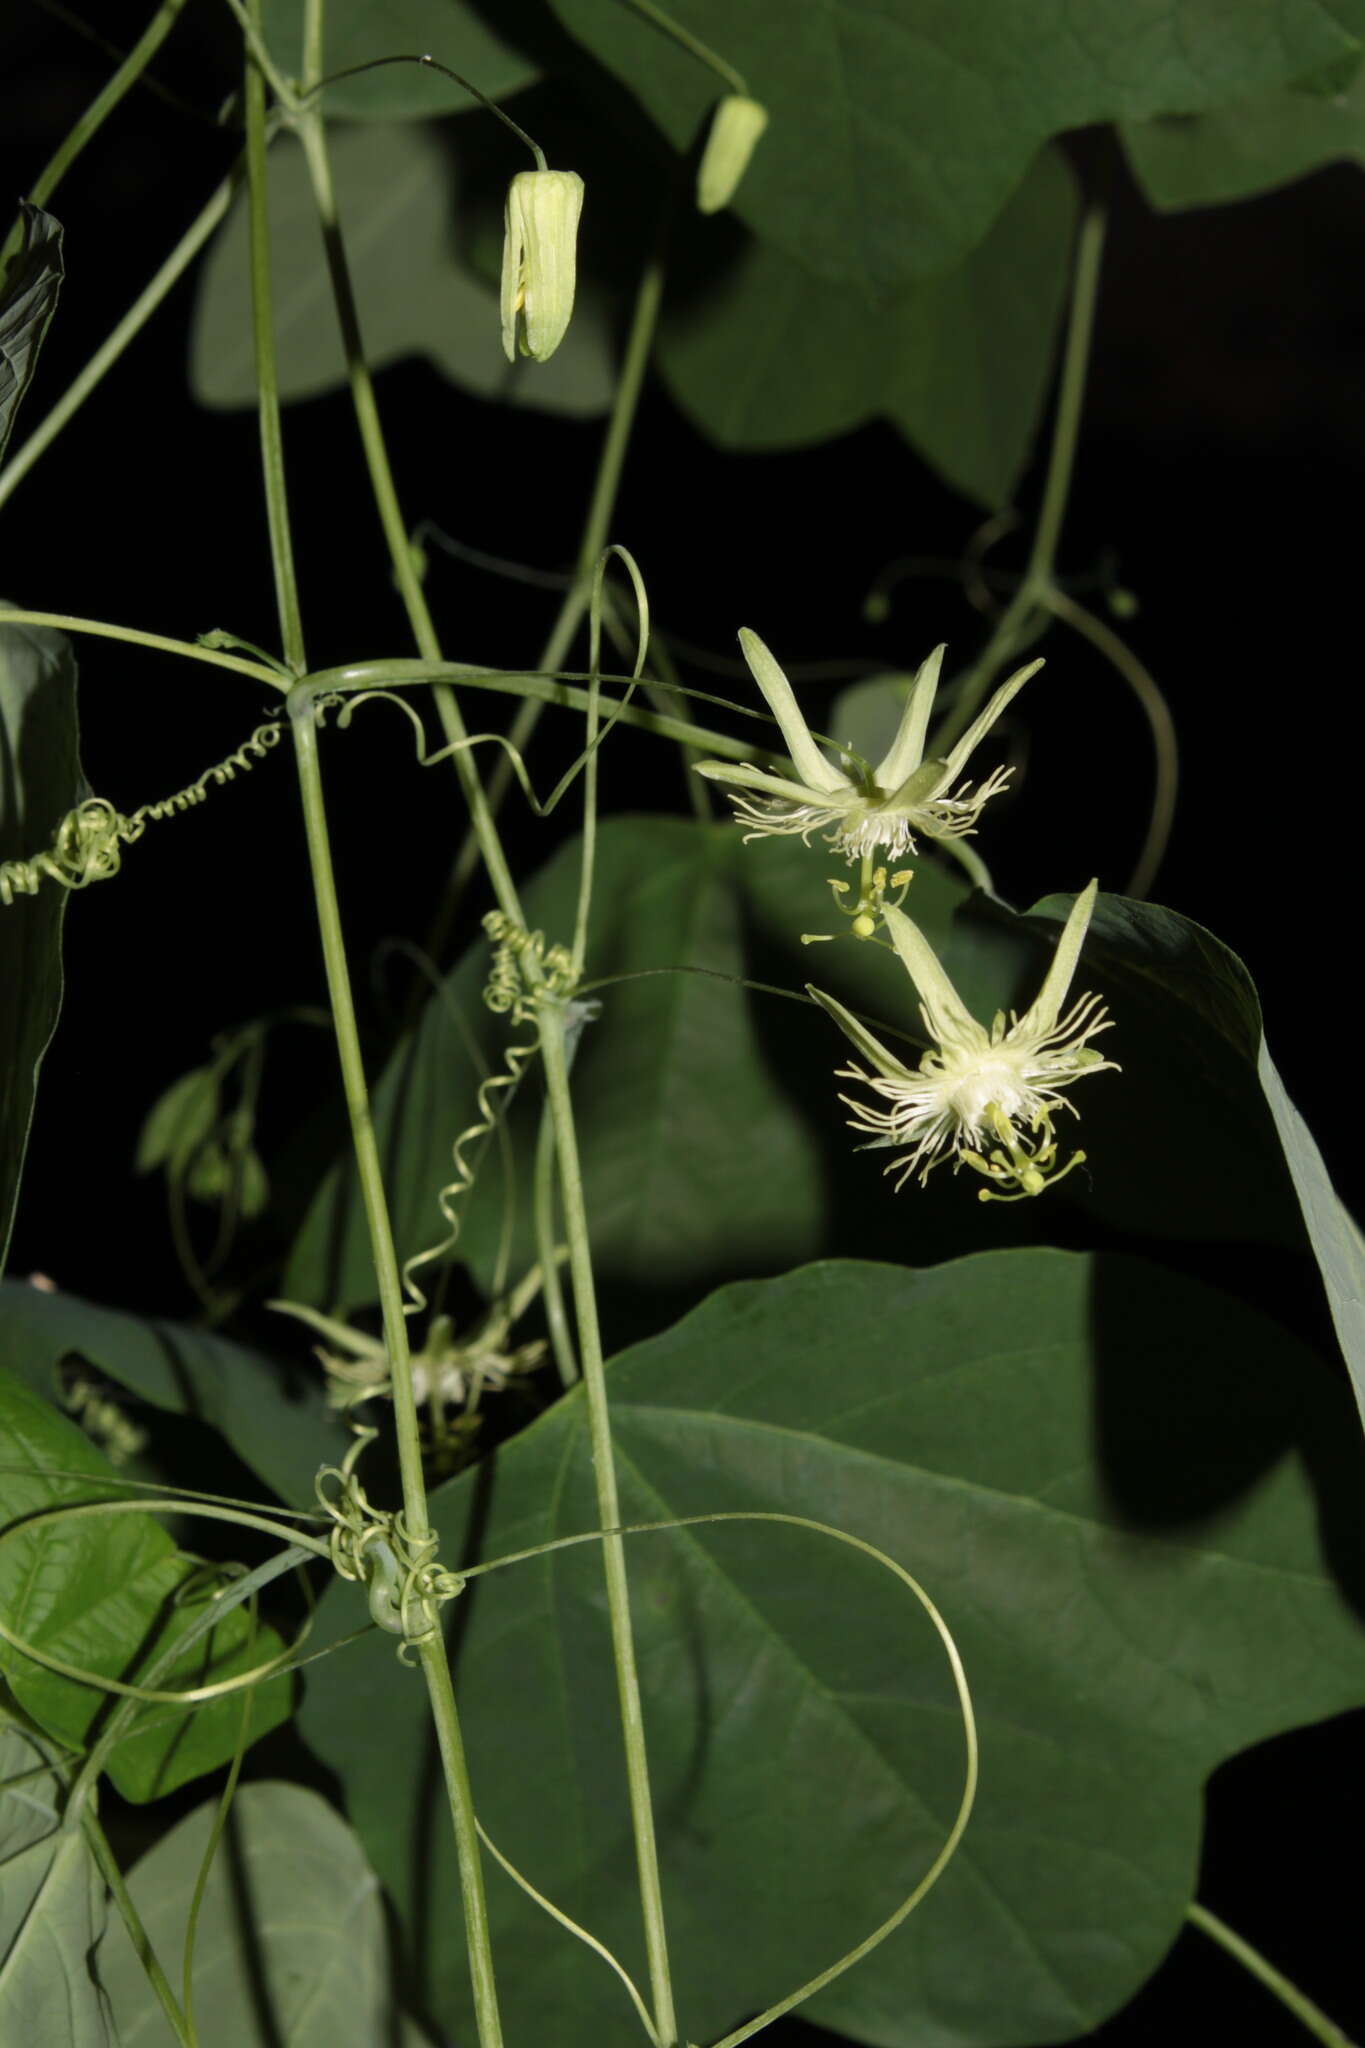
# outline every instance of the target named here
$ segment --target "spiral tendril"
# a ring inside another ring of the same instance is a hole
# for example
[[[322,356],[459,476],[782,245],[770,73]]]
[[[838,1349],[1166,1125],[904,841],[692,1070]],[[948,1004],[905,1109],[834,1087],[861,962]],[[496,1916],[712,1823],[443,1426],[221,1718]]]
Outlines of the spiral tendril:
[[[282,721],[273,720],[255,729],[232,753],[204,770],[191,784],[167,797],[143,805],[130,815],[121,814],[107,799],[90,796],[66,814],[58,826],[51,847],[28,859],[14,859],[0,863],[0,905],[9,906],[19,895],[34,895],[44,879],[72,891],[119,873],[123,847],[139,841],[149,823],[158,822],[203,803],[211,787],[229,783],[276,747],[282,735]]]
[[[378,1627],[402,1638],[397,1653],[400,1663],[411,1664],[411,1653],[440,1636],[440,1608],[464,1589],[463,1577],[435,1562],[439,1539],[434,1529],[417,1538],[410,1535],[402,1510],[388,1514],[373,1507],[354,1469],[357,1458],[378,1432],[368,1429],[359,1432],[341,1467],[324,1467],[318,1474],[314,1486],[319,1502],[333,1524],[328,1541],[332,1564],[340,1577],[366,1586],[371,1616]]]

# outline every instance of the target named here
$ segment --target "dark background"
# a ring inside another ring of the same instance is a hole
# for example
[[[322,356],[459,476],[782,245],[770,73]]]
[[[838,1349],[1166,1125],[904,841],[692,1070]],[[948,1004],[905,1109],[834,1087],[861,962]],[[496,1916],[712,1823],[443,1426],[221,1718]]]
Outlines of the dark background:
[[[1077,168],[1113,209],[1085,420],[1059,565],[1065,577],[1115,576],[1141,605],[1125,632],[1170,698],[1182,744],[1182,804],[1155,897],[1207,925],[1246,959],[1261,989],[1271,1046],[1345,1193],[1358,1195],[1354,845],[1361,790],[1358,672],[1362,459],[1365,454],[1365,180],[1343,165],[1252,203],[1165,219],[1148,211],[1107,135],[1075,138]],[[73,899],[66,920],[67,1008],[42,1081],[10,1268],[127,1307],[184,1314],[192,1308],[168,1245],[161,1189],[130,1175],[145,1108],[224,1029],[281,1002],[318,1002],[322,978],[291,776],[275,761],[131,850],[117,886]],[[901,582],[888,621],[867,624],[862,604],[879,569],[899,555],[959,557],[981,514],[930,476],[891,429],[874,425],[816,452],[721,458],[653,385],[646,393],[612,531],[640,559],[662,627],[727,657],[744,622],[800,661],[843,663],[845,678],[915,661],[940,637],[962,659],[985,630],[951,576]],[[7,600],[192,637],[217,625],[269,646],[276,639],[253,418],[197,409],[184,374],[193,285],[183,285],[6,509],[0,588]],[[1352,1862],[1362,1826],[1360,1718],[1266,1744],[1215,1774],[1200,1896],[1299,1979],[1349,2030],[1365,2030]],[[156,73],[201,119],[140,90],[89,149],[51,203],[66,229],[67,281],[17,440],[42,416],[196,212],[236,146],[210,119],[235,82],[228,12],[193,6],[156,63]],[[573,560],[601,428],[481,404],[414,360],[382,373],[379,389],[404,508],[485,551],[548,569]],[[1022,785],[981,841],[1002,892],[1021,905],[1089,876],[1121,888],[1142,839],[1150,762],[1145,727],[1124,688],[1083,645],[1053,635],[1045,687],[1030,686]],[[356,957],[395,931],[420,938],[438,899],[457,822],[448,783],[414,777],[406,723],[372,709],[361,746],[330,742],[324,757]],[[127,809],[184,784],[273,710],[247,683],[108,643],[81,642],[83,759],[92,787]],[[286,421],[310,662],[408,652],[343,394],[291,408]],[[29,0],[15,0],[0,31],[1,196],[13,202],[108,72],[99,48]],[[1224,2038],[1290,2044],[1308,2037],[1232,1964],[1190,1933],[1138,2001],[1093,2038],[1110,2044]],[[529,663],[553,614],[554,596],[434,554],[427,589],[452,658]],[[320,1034],[283,1032],[272,1055],[265,1139],[311,1109],[324,1129],[337,1099],[330,1051]],[[682,792],[676,772],[628,744],[604,758],[605,805],[674,808]],[[141,28],[144,9],[104,0],[99,26],[122,49]],[[771,2037],[814,2044],[833,2037],[793,2021]],[[1026,520],[1039,492],[1036,464],[1017,492]],[[1002,572],[1022,562],[1022,538],[992,554]],[[540,829],[518,849],[529,868],[547,848]],[[809,683],[814,724],[836,684]]]

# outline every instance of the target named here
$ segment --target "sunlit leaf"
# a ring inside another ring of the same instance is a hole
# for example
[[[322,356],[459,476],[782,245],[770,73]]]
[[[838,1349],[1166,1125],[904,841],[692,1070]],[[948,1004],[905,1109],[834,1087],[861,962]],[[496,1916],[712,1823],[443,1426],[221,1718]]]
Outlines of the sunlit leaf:
[[[80,1826],[62,1826],[64,1791],[55,1763],[60,1752],[0,1712],[0,2037],[7,2041],[51,2044],[51,2048],[121,2048],[92,1975],[90,1962],[103,1941],[106,1920],[105,1889]]]

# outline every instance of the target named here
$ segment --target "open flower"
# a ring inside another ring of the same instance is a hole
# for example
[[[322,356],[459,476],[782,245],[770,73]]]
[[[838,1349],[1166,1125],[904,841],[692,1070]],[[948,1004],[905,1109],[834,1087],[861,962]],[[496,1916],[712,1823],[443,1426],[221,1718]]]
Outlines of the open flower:
[[[968,1013],[928,942],[910,918],[888,905],[884,912],[887,929],[919,993],[921,1014],[932,1042],[916,1069],[909,1069],[840,1003],[812,986],[808,991],[831,1015],[874,1071],[869,1074],[855,1064],[837,1071],[840,1077],[865,1083],[887,1106],[883,1108],[840,1096],[855,1113],[850,1127],[869,1134],[872,1145],[898,1149],[886,1171],[898,1171],[897,1191],[912,1174],[924,1184],[934,1165],[951,1156],[955,1170],[967,1164],[993,1184],[979,1191],[981,1199],[1014,1199],[1037,1194],[1086,1156],[1077,1150],[1059,1170],[1052,1114],[1061,1107],[1077,1113],[1061,1091],[1081,1076],[1116,1067],[1087,1042],[1111,1023],[1098,996],[1084,995],[1062,1012],[1094,905],[1098,885],[1093,880],[1072,907],[1038,997],[1022,1016],[997,1012],[989,1031]]]
[[[954,789],[973,751],[1011,700],[1043,663],[1037,659],[1009,676],[945,757],[924,759],[925,743],[944,650],[936,647],[917,673],[893,745],[874,770],[846,752],[838,768],[826,759],[809,730],[787,678],[763,641],[746,628],[738,634],[744,656],[783,734],[793,766],[792,777],[771,774],[746,764],[706,760],[695,765],[700,775],[758,794],[732,796],[737,819],[748,828],[745,837],[796,833],[806,841],[818,829],[851,862],[884,850],[892,862],[915,849],[914,832],[939,839],[972,833],[986,802],[1007,784],[1011,769],[997,769],[974,789],[968,782]]]
[[[579,174],[540,169],[518,173],[511,181],[505,207],[505,235],[501,281],[501,315],[503,346],[509,361],[515,361],[518,352],[544,362],[562,342],[573,309],[576,279],[576,240],[585,187]]]

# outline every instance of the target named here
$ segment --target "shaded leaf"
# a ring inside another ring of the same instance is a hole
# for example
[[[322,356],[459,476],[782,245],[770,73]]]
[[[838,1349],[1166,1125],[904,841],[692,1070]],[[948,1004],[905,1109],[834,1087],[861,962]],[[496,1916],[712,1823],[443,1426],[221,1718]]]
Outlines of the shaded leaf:
[[[338,203],[369,365],[374,368],[413,354],[430,359],[459,385],[482,396],[569,414],[600,412],[609,402],[615,372],[606,316],[589,293],[582,293],[565,340],[548,363],[508,363],[502,350],[498,290],[462,267],[455,245],[453,166],[431,127],[376,125],[338,130],[330,139]],[[276,344],[281,398],[299,399],[344,386],[347,376],[304,152],[285,136],[270,155],[270,208]],[[196,396],[207,405],[226,407],[255,405],[255,373],[250,321],[248,209],[240,194],[206,258],[199,285],[191,344],[191,377]]]
[[[644,1292],[700,1283],[718,1273],[769,1269],[809,1254],[819,1239],[821,1199],[816,1148],[790,1114],[786,1097],[766,1069],[747,995],[724,979],[744,972],[742,933],[733,875],[746,853],[731,829],[679,819],[614,817],[600,832],[585,978],[644,976],[590,992],[603,1011],[580,1038],[572,1083],[595,1267],[601,1279]],[[501,1065],[503,1045],[532,1043],[533,1029],[507,1028],[480,1004],[491,955],[482,942],[464,957],[373,1091],[374,1112],[399,1252],[409,1256],[441,1238],[436,1192],[452,1179],[451,1146],[476,1119],[476,1073],[453,1017],[463,1017],[492,1065]],[[374,1280],[354,1173],[349,1160],[326,1179],[296,1244],[284,1284],[287,1295],[346,1308],[373,1299]],[[457,1254],[488,1288],[496,1265],[509,1183],[498,1146],[487,1147],[462,1224]],[[514,1275],[535,1258],[529,1211],[531,1169],[540,1098],[539,1077],[523,1083],[511,1114],[516,1202],[510,1249]],[[576,838],[561,848],[525,891],[526,918],[552,942],[571,936],[580,851]]]
[[[940,1607],[961,1649],[981,1725],[981,1799],[957,1860],[900,1934],[812,2004],[811,2017],[869,2043],[1000,2048],[1085,2033],[1132,1996],[1175,1938],[1197,1876],[1203,1779],[1245,1745],[1359,1702],[1365,1673],[1357,1445],[1344,1391],[1304,1347],[1239,1302],[1139,1260],[1028,1250],[981,1254],[925,1272],[837,1261],[721,1290],[665,1334],[621,1356],[608,1370],[626,1521],[740,1509],[801,1513],[865,1538],[915,1572]],[[712,1526],[630,1540],[629,1563],[681,2023],[687,2039],[708,2040],[851,1946],[917,1882],[948,1828],[962,1784],[962,1732],[941,1650],[902,1587],[838,1545],[792,1529]],[[459,1698],[476,1801],[493,1839],[530,1877],[640,1971],[638,1919],[599,1555],[585,1545],[474,1582],[451,1612]],[[302,1728],[342,1781],[349,1810],[428,1970],[437,2012],[461,2040],[469,2024],[464,1967],[446,1933],[457,1912],[448,1831],[431,1813],[434,1766],[417,1689],[395,1687],[391,1649],[369,1639],[349,1649],[345,1690],[309,1683]],[[446,1563],[492,1557],[595,1524],[585,1407],[576,1393],[434,1500]],[[629,2013],[617,1982],[490,1869],[490,1904],[508,2037],[587,2048],[628,2038]],[[351,1629],[365,1610],[358,1592],[332,1586],[319,1613],[321,1639]]]
[[[193,1588],[200,1570],[148,1514],[121,1514],[52,1522],[7,1534],[0,1548],[0,1611],[9,1630],[35,1648],[82,1669],[128,1682],[192,1624],[211,1587]],[[56,1505],[111,1497],[108,1464],[79,1430],[9,1372],[0,1372],[0,1526],[6,1527]],[[225,1761],[237,1746],[241,1701],[231,1697],[187,1709],[147,1703],[109,1759],[108,1774],[124,1797],[139,1801],[156,1798]],[[108,1694],[35,1664],[9,1643],[0,1641],[0,1665],[19,1704],[46,1730],[79,1749],[104,1717]],[[236,1608],[165,1677],[166,1690],[236,1676],[276,1655],[282,1646],[271,1629],[253,1630],[246,1612]],[[291,1682],[276,1678],[257,1688],[251,1724],[253,1740],[288,1716]]]
[[[329,0],[325,15],[324,76],[382,57],[429,54],[472,81],[488,98],[499,100],[531,84],[537,76],[535,65],[485,21],[482,11],[459,0]],[[327,86],[323,103],[330,116],[389,119],[468,111],[478,104],[460,87],[437,72],[411,64],[395,64]],[[302,67],[302,34],[305,0],[265,0],[263,11],[266,45],[287,74],[297,77]]]
[[[1268,90],[1358,51],[1365,12],[1356,0],[1330,12],[1310,0],[1245,0],[1233,10],[1222,0],[1166,0],[1134,10],[1130,0],[1091,0],[1081,33],[1067,9],[1022,8],[1013,0],[881,0],[752,0],[740,9],[723,0],[674,0],[672,15],[738,69],[772,118],[733,204],[755,235],[824,278],[846,282],[876,300],[961,261],[988,231],[1043,140],[1085,124],[1212,108]],[[615,0],[552,0],[561,21],[634,93],[676,148],[689,146],[718,91],[715,77],[655,27]]]
[[[140,1173],[165,1164],[174,1173],[182,1170],[196,1149],[204,1142],[218,1121],[220,1102],[217,1069],[211,1066],[197,1068],[176,1079],[149,1110],[138,1139],[135,1164]]]
[[[1163,212],[1226,203],[1287,184],[1330,161],[1365,161],[1365,72],[1359,70],[1328,94],[1291,88],[1270,92],[1201,114],[1125,124],[1120,131],[1127,158],[1148,201]]]
[[[817,442],[880,415],[892,419],[915,449],[952,485],[991,507],[1005,501],[1027,457],[1045,395],[1067,282],[1076,210],[1075,184],[1059,154],[1045,150],[982,243],[954,269],[904,285],[890,303],[875,311],[845,287],[823,280],[774,245],[749,241],[717,285],[664,320],[658,360],[675,396],[702,428],[725,448],[771,448]]]
[[[106,1918],[105,1888],[81,1829],[62,1826],[63,1788],[48,1744],[0,1713],[0,2040],[48,2044],[46,2048],[120,2048],[91,1972],[91,1959],[103,1940]]]
[[[286,1369],[245,1346],[200,1328],[138,1317],[89,1303],[77,1296],[0,1282],[0,1361],[50,1398],[58,1395],[57,1370],[64,1358],[75,1354],[155,1407],[201,1420],[216,1430],[254,1473],[281,1498],[293,1504],[312,1503],[315,1471],[338,1457],[347,1438],[328,1405],[319,1375],[286,1378]]]
[[[63,276],[62,227],[53,216],[23,200],[21,204],[25,225],[25,244],[0,282],[0,459],[2,463],[16,414],[34,373],[38,354],[57,301]]]
[[[353,1831],[317,1794],[286,1782],[264,1782],[239,1788],[207,1884],[195,1938],[194,2001],[199,2048],[394,2048],[400,2037],[389,1984],[388,1947],[378,1882]],[[184,1943],[187,1911],[217,1805],[209,1801],[180,1822],[132,1869],[128,1886],[154,1948],[176,1982]],[[174,2038],[121,1924],[112,1931],[100,1959],[100,1976],[118,2022],[120,2048],[174,2048]]]
[[[1263,1039],[1257,1069],[1281,1140],[1312,1248],[1321,1273],[1333,1321],[1362,1414],[1365,1419],[1365,1241],[1358,1225],[1335,1193],[1314,1136],[1287,1093]]]
[[[50,846],[61,819],[81,800],[85,788],[78,758],[75,698],[76,664],[68,639],[46,628],[0,625],[0,862],[29,860]],[[62,989],[60,943],[67,891],[49,880],[30,895],[11,888],[12,902],[0,901],[0,1071],[6,1079],[0,1094],[0,1271],[7,1251],[40,1067],[58,1020]]]

